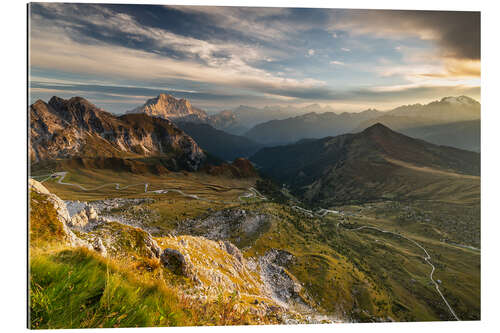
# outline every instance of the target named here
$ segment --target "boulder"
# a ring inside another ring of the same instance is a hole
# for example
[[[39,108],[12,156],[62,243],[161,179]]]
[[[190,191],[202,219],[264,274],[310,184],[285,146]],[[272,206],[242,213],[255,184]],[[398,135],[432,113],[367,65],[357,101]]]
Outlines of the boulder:
[[[95,251],[99,252],[101,255],[105,257],[107,254],[107,252],[106,248],[103,243],[101,239],[102,238],[96,238],[93,243],[92,245]]]
[[[167,248],[163,250],[160,256],[160,261],[162,265],[170,270],[174,273],[179,275],[183,275],[187,277],[191,276],[192,270],[192,265],[190,260],[189,255],[185,254],[185,255],[178,251],[178,250]]]

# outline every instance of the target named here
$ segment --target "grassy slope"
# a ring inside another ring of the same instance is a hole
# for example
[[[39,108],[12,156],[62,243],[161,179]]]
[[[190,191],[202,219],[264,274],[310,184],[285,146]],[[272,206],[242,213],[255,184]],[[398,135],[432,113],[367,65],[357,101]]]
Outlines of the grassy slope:
[[[270,204],[266,209],[276,215],[271,226],[255,243],[247,252],[247,255],[262,254],[269,247],[284,249],[296,255],[298,259],[289,269],[305,286],[309,294],[325,309],[332,311],[341,309],[358,321],[373,320],[367,313],[356,312],[359,308],[367,310],[371,316],[390,316],[395,319],[404,321],[451,320],[449,312],[429,280],[430,267],[423,259],[423,252],[412,243],[393,236],[380,234],[374,231],[352,232],[336,226],[342,219],[331,215],[322,219],[308,217],[274,204]],[[428,223],[421,223],[408,227],[402,226],[392,217],[376,219],[362,216],[349,218],[349,222],[361,225],[372,225],[387,230],[398,231],[424,245],[432,257],[432,261],[436,267],[435,278],[442,280],[441,289],[461,319],[475,320],[480,318],[480,256],[478,252],[439,242],[440,233],[429,230],[440,230]]]

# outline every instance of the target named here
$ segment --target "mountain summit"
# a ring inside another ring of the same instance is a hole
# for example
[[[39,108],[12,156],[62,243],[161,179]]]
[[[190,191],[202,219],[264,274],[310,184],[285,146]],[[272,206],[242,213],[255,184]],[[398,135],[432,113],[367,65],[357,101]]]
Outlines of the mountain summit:
[[[192,120],[206,120],[208,116],[204,111],[194,107],[191,104],[188,99],[178,99],[168,94],[162,93],[154,98],[147,100],[145,104],[127,112],[128,113],[144,113],[150,116],[158,117],[166,119],[174,120],[182,118],[187,121],[187,118],[192,118]]]

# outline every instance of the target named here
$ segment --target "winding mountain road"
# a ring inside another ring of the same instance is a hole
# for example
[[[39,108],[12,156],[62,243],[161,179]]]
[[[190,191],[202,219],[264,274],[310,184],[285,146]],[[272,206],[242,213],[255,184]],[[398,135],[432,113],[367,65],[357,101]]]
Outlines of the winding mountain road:
[[[116,190],[123,190],[131,187],[140,186],[144,186],[144,193],[148,193],[165,194],[169,192],[174,192],[179,194],[183,196],[202,201],[216,203],[223,203],[230,204],[238,202],[224,201],[219,201],[202,198],[196,195],[186,193],[181,190],[172,188],[168,188],[157,190],[148,190],[150,183],[140,183],[128,185],[123,187],[118,183],[108,183],[95,187],[91,188],[87,188],[79,184],[66,182],[63,181],[66,176],[68,172],[66,171],[62,171],[60,172],[56,172],[49,175],[36,176],[39,177],[48,177],[39,182],[42,183],[50,179],[57,179],[58,184],[77,187],[82,190],[87,192],[90,191],[94,191],[106,187],[110,186],[114,186]],[[253,187],[249,187],[248,190],[249,192],[239,196],[238,198],[241,202],[245,198],[250,198],[254,197],[263,200],[267,200],[267,198],[260,193]]]
[[[345,229],[352,231],[356,231],[365,229],[369,229],[377,231],[383,233],[395,235],[412,243],[421,249],[426,254],[423,258],[431,267],[431,271],[429,277],[431,281],[434,285],[436,290],[446,305],[450,312],[457,321],[461,321],[460,320],[444,296],[441,291],[438,283],[434,280],[433,275],[435,271],[435,267],[431,261],[431,257],[427,250],[420,244],[414,240],[407,237],[403,235],[393,232],[369,226],[363,226],[351,229],[347,228]]]
[[[456,314],[444,296],[439,287],[439,284],[434,280],[433,275],[435,271],[435,267],[431,261],[431,257],[427,250],[420,244],[414,240],[403,235],[393,232],[370,226],[361,226],[357,228],[345,228],[340,221],[337,225],[337,227],[342,225],[346,230],[353,231],[357,231],[365,229],[369,229],[377,231],[382,233],[395,235],[412,243],[421,249],[425,254],[423,258],[431,267],[431,271],[429,277],[439,295],[442,299],[452,315],[457,321],[460,321],[459,317]],[[321,209],[316,212],[309,210],[296,206],[292,206],[292,208],[298,210],[311,216],[317,215],[315,216],[323,217],[330,213],[340,214],[338,212],[325,209]]]

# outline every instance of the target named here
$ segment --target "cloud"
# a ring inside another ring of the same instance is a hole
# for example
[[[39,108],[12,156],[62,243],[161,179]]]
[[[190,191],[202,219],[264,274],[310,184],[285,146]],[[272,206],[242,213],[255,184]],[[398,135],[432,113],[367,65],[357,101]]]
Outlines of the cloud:
[[[382,38],[388,38],[399,39],[407,37],[414,37],[435,42],[439,47],[443,57],[476,60],[480,59],[480,12],[439,11],[412,11],[390,10],[338,10],[333,16],[329,30],[333,31],[340,29],[346,30],[353,34],[373,35]]]
[[[64,22],[54,19],[49,20],[36,13],[32,13],[32,37],[30,47],[30,63],[34,68],[75,73],[126,80],[131,79],[141,80],[145,82],[184,80],[200,85],[214,84],[229,88],[255,89],[259,92],[267,92],[278,86],[287,89],[307,89],[311,87],[323,85],[321,81],[308,78],[298,79],[282,77],[251,65],[258,60],[266,61],[270,59],[260,48],[242,43],[223,42],[215,40],[208,41],[180,35],[164,30],[141,25],[132,16],[121,13],[115,13],[108,9],[90,7],[83,19],[74,22],[70,19],[74,13],[73,7],[50,5],[50,9],[66,18]],[[82,24],[91,25],[94,31],[98,26],[101,32],[114,33],[121,32],[140,40],[148,39],[154,43],[154,49],[146,50],[105,42],[100,39],[92,39],[92,34],[84,34],[78,29]],[[183,57],[176,57],[155,51],[164,47],[180,53]],[[308,54],[313,55],[315,50],[309,50]]]
[[[82,5],[66,4],[41,4],[42,7],[46,7],[58,14],[57,18],[46,18],[36,12],[32,16],[32,38],[37,38],[39,29],[43,27],[51,26],[59,28],[59,32],[63,32],[67,37],[76,41],[91,44],[95,44],[104,40],[108,43],[162,54],[180,59],[187,58],[200,61],[210,66],[236,66],[269,58],[271,54],[266,54],[264,50],[258,46],[235,41],[229,42],[225,40],[206,40],[177,34],[170,31],[141,24],[129,14],[113,11],[105,7],[93,6],[86,5],[85,15],[78,14]],[[267,53],[273,53],[269,49]]]

